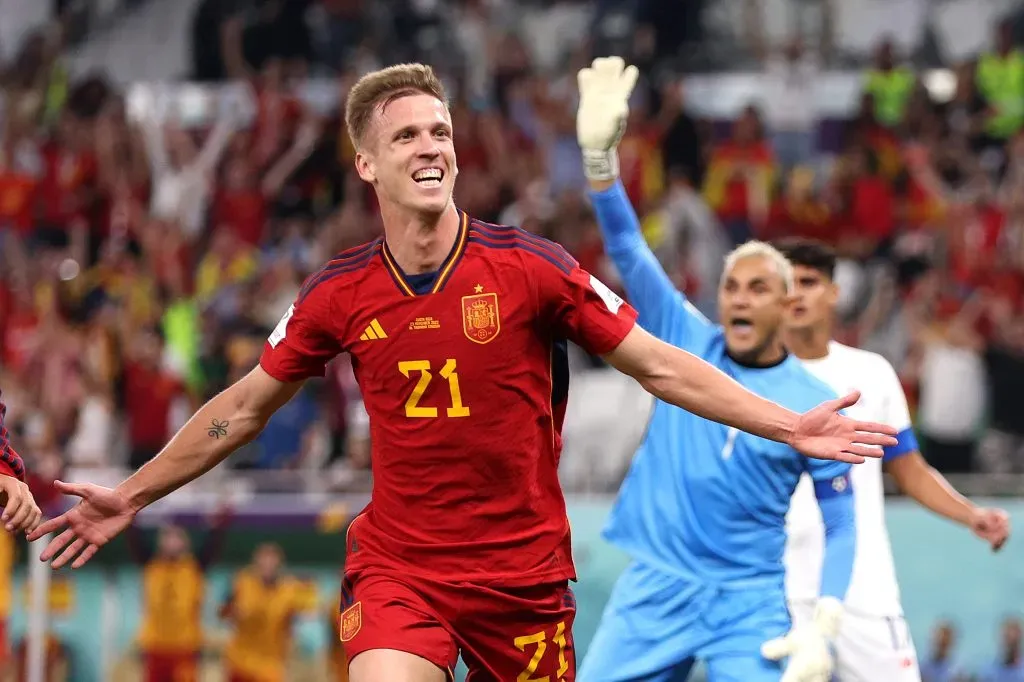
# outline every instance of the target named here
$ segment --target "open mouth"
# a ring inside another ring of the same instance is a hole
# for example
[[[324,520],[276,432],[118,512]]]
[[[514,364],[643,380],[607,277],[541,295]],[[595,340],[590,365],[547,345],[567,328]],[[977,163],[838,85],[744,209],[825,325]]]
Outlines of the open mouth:
[[[420,169],[413,174],[413,180],[423,187],[436,187],[440,186],[444,176],[444,170],[435,167]]]
[[[729,319],[729,326],[732,331],[742,334],[748,334],[752,332],[754,328],[753,322],[751,319],[742,317],[734,317]]]

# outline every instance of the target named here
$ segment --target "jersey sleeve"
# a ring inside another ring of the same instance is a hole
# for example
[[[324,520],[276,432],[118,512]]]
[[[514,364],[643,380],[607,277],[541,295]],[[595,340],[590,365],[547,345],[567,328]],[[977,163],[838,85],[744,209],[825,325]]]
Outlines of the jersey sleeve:
[[[267,340],[260,361],[261,367],[270,375],[280,381],[288,383],[325,375],[327,363],[342,351],[341,343],[336,332],[336,316],[332,308],[331,287],[324,284],[317,285],[317,279],[320,273],[314,273],[307,282],[294,302],[285,313]]]
[[[852,464],[838,461],[815,459],[804,457],[805,467],[813,482],[815,495],[819,502],[838,497],[852,496],[851,474]]]
[[[704,338],[715,329],[713,324],[688,301],[684,295],[673,284],[643,237],[639,220],[620,181],[600,192],[591,191],[590,196],[606,250],[621,278],[630,301],[639,313],[639,323],[652,334],[685,349],[692,347],[699,338]]]
[[[884,397],[884,412],[881,421],[897,430],[897,445],[884,447],[883,462],[892,460],[918,450],[919,446],[912,426],[908,407],[904,391],[898,376],[892,366],[885,360],[880,358],[876,381]]]
[[[6,407],[0,397],[0,475],[12,476],[23,481],[25,477],[25,471],[23,461],[10,443],[10,435],[5,425]]]
[[[534,276],[539,289],[541,316],[554,327],[558,336],[571,340],[592,355],[602,355],[610,352],[618,346],[636,323],[637,312],[597,278],[587,272],[560,246],[549,241],[533,260]]]

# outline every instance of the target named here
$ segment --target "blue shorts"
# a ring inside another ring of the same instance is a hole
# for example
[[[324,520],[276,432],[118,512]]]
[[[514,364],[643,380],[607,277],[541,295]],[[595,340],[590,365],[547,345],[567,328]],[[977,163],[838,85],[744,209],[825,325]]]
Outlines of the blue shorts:
[[[704,662],[710,682],[780,682],[782,666],[761,656],[760,647],[765,641],[785,634],[790,628],[790,618],[782,585],[757,588],[748,586],[742,589],[696,584],[635,562],[619,577],[577,676],[578,682],[684,682],[697,659]]]

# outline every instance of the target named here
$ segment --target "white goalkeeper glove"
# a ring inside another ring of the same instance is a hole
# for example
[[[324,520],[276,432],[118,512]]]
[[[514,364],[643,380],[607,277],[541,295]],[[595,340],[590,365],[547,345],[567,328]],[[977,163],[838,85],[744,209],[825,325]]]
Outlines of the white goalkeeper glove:
[[[766,659],[777,661],[788,657],[788,663],[780,682],[830,682],[834,665],[832,654],[830,648],[838,632],[843,612],[842,602],[833,597],[825,597],[818,600],[813,622],[792,628],[785,636],[764,643],[761,648],[761,653]]]
[[[616,149],[624,133],[629,110],[628,100],[640,74],[635,66],[626,66],[622,58],[614,56],[595,59],[590,67],[581,69],[578,73],[578,82],[580,97],[577,115],[577,136],[583,157],[585,175],[591,181],[606,181],[615,179],[620,171]]]

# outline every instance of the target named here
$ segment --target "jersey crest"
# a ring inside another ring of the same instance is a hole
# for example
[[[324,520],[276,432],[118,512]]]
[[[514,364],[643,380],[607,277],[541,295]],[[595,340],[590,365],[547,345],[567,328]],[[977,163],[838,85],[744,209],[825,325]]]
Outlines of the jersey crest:
[[[463,319],[464,333],[470,340],[480,344],[486,344],[493,340],[500,332],[500,317],[497,293],[480,293],[462,297]]]
[[[340,627],[340,641],[347,642],[353,639],[357,635],[361,628],[362,623],[361,614],[361,602],[357,601],[342,613],[340,618],[341,622]]]

